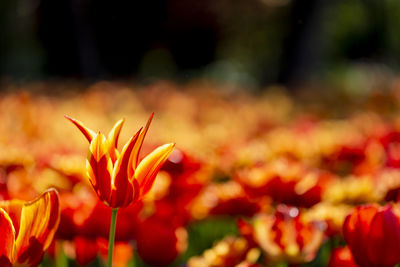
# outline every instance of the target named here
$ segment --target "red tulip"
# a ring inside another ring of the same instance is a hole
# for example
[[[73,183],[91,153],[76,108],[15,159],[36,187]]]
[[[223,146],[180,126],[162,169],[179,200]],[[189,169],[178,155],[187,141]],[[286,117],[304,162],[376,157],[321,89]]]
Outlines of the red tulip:
[[[148,217],[138,227],[136,238],[137,242],[137,250],[139,255],[144,262],[153,266],[165,266],[173,262],[179,254],[186,249],[187,239],[186,229],[182,228],[178,228],[167,222],[159,220],[154,217]]]
[[[356,262],[363,267],[390,267],[395,265],[400,262],[400,226],[399,217],[400,211],[398,206],[385,205],[383,208],[373,204],[360,206],[355,209],[352,214],[348,215],[343,226],[343,231],[344,237],[350,248]]]
[[[358,266],[354,260],[352,253],[348,246],[345,247],[335,248],[331,253],[329,262],[328,267],[358,267]]]
[[[254,198],[262,197],[266,195],[270,196],[273,200],[279,203],[301,207],[310,207],[320,202],[323,193],[332,179],[332,175],[328,172],[308,169],[303,163],[285,159],[279,159],[266,164],[255,165],[247,169],[238,170],[236,177],[238,181],[242,184],[248,195]]]

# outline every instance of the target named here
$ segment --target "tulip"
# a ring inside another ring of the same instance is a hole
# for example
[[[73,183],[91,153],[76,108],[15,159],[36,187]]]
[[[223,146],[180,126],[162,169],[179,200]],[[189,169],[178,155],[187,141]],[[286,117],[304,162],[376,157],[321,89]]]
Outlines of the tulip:
[[[334,178],[332,174],[328,172],[308,169],[304,163],[299,162],[292,160],[283,158],[271,162],[267,164],[255,164],[252,166],[238,170],[235,177],[237,181],[241,184],[249,196],[253,198],[258,198],[266,196],[270,196],[276,202],[288,205],[294,205],[300,207],[304,207],[308,208],[320,202],[324,193]]]
[[[11,266],[15,263],[25,263],[31,266],[35,266],[39,264],[43,256],[44,252],[50,245],[52,241],[59,224],[60,218],[59,200],[57,192],[53,189],[50,189],[32,202],[27,202],[16,200],[4,201],[0,202],[0,229],[2,236],[0,242],[0,266]]]
[[[346,217],[343,227],[343,231],[344,237],[358,265],[368,267],[390,267],[395,265],[400,262],[400,255],[399,251],[400,243],[400,224],[399,220],[400,210],[400,206],[387,205],[383,207],[373,204],[357,207],[351,214]]]
[[[254,243],[260,247],[265,253],[268,261],[276,262],[285,261],[296,264],[309,262],[313,260],[323,240],[324,232],[317,224],[307,222],[302,220],[298,209],[294,207],[278,206],[278,210],[272,215],[258,215],[252,224],[241,221],[238,222],[239,230],[243,236],[247,239],[250,244]]]
[[[154,114],[154,112],[150,117],[145,127],[140,129],[134,136],[130,138],[120,153],[117,149],[118,141],[120,133],[124,120],[119,120],[114,126],[107,137],[100,132],[96,133],[85,126],[79,121],[66,116],[82,133],[90,143],[88,156],[86,164],[87,172],[89,180],[100,200],[112,208],[112,214],[110,227],[109,246],[109,253],[108,266],[112,265],[112,253],[114,241],[116,220],[118,208],[125,207],[141,199],[151,188],[158,172],[174,148],[174,144],[166,144],[157,148],[143,159],[139,162],[139,155],[144,139],[149,127]]]
[[[336,248],[332,251],[330,257],[328,267],[358,267],[358,266],[354,260],[354,258],[348,246],[344,247],[342,247]]]
[[[188,260],[187,267],[232,267],[237,266],[254,267],[258,266],[256,263],[260,255],[259,249],[250,247],[245,239],[240,237],[227,236],[223,239],[217,242],[212,248],[205,250],[201,256],[192,257]]]
[[[136,236],[138,254],[145,263],[154,266],[166,266],[174,261],[182,252],[186,250],[187,244],[187,231],[182,227],[175,227],[169,222],[164,221],[152,216],[150,216],[143,221],[138,226],[138,230]]]
[[[100,132],[96,133],[86,127],[77,120],[67,117],[84,135],[90,143],[88,156],[86,164],[89,180],[98,196],[103,202],[112,208],[116,208],[125,207],[144,196],[152,187],[155,178],[159,170],[174,148],[174,144],[166,144],[157,148],[147,156],[139,163],[139,154],[146,134],[150,125],[153,115],[153,113],[145,128],[140,129],[134,136],[130,138],[119,154],[117,147],[119,136],[124,120],[119,120],[114,126],[107,137]]]

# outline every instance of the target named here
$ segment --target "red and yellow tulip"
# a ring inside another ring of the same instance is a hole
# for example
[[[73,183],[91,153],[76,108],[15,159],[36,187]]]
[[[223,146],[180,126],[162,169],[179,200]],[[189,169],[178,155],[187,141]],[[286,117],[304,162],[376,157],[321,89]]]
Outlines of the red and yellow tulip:
[[[296,264],[310,262],[315,258],[318,250],[322,243],[324,235],[324,231],[317,225],[311,222],[301,221],[301,215],[296,207],[279,206],[274,215],[266,215],[262,214],[255,218],[253,224],[247,223],[243,221],[239,221],[239,232],[248,240],[248,242],[260,247],[265,253],[268,261],[274,262],[285,261]]]
[[[50,245],[52,241],[59,224],[60,218],[59,200],[57,192],[53,189],[50,189],[32,202],[25,202],[20,200],[0,201],[0,229],[2,236],[0,239],[0,266],[11,266],[15,263],[26,263],[31,266],[35,266],[39,264],[43,256],[44,252]]]
[[[172,151],[174,147],[173,143],[163,145],[157,148],[143,159],[139,163],[139,154],[146,134],[150,125],[153,115],[153,113],[145,127],[141,129],[126,143],[121,152],[118,152],[117,147],[119,136],[124,120],[119,120],[114,126],[107,137],[100,132],[96,133],[85,126],[80,121],[67,117],[84,135],[90,143],[87,161],[87,173],[89,180],[98,196],[102,201],[112,208],[126,207],[133,202],[139,199],[149,191],[160,168],[167,159]]]

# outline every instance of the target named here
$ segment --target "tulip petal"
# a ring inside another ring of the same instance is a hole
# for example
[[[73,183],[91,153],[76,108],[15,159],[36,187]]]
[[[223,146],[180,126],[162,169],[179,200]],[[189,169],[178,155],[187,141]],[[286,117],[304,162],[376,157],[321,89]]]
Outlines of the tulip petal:
[[[10,266],[13,261],[13,256],[15,244],[15,230],[11,219],[8,214],[4,210],[0,208],[0,230],[1,234],[0,243],[0,262],[1,266]]]
[[[12,220],[12,223],[16,232],[15,235],[18,236],[20,225],[20,219],[22,208],[25,202],[21,200],[13,199],[15,200],[4,201],[0,201],[0,208],[4,210]]]
[[[127,168],[131,168],[130,164],[131,158],[131,154],[140,134],[142,130],[141,128],[124,146],[120,155],[114,166],[112,174],[111,184],[112,188],[112,196],[111,207],[124,206],[128,205],[132,200],[134,191],[133,190],[133,186],[128,177],[129,172]]]
[[[136,143],[134,148],[132,152],[132,166],[134,171],[135,171],[138,165],[139,156],[140,152],[143,142],[148,130],[152,120],[154,116],[154,112],[153,112],[148,120],[148,121],[145,127],[141,132]]]
[[[269,256],[273,258],[279,256],[282,252],[281,244],[280,244],[274,240],[282,236],[282,231],[277,226],[272,232],[271,230],[274,225],[274,220],[270,217],[262,217],[257,219],[254,223],[254,236],[256,241],[264,251],[266,251]]]
[[[393,212],[391,207],[383,209],[385,210],[377,212],[370,226],[370,230],[368,236],[368,242],[365,244],[367,247],[368,258],[374,266],[393,266],[400,262],[400,256],[398,247],[400,243],[400,227],[398,219]]]
[[[365,247],[366,242],[367,244],[367,237],[370,227],[372,221],[374,217],[378,211],[378,207],[375,205],[367,205],[365,206],[361,206],[356,208],[351,214],[347,216],[343,225],[343,234],[345,240],[348,244],[357,263],[360,265],[368,266],[368,260],[366,257],[367,253]]]
[[[121,119],[114,125],[112,129],[109,133],[108,135],[109,147],[109,152],[111,159],[113,163],[117,160],[118,156],[117,145],[118,147],[118,141],[121,130],[124,123],[124,119]]]
[[[70,121],[79,129],[89,142],[91,142],[94,136],[95,136],[95,132],[86,127],[83,123],[75,119],[68,116],[63,116]]]
[[[52,241],[59,224],[60,218],[59,198],[57,193],[54,189],[50,189],[33,201],[25,203],[21,212],[20,229],[16,241],[17,260],[21,263],[27,262],[32,265],[39,263],[45,250],[49,247]]]
[[[174,143],[169,143],[171,144],[166,144],[161,146],[157,148],[143,159],[138,166],[135,173],[135,180],[136,178],[141,189],[140,195],[142,196],[147,193],[151,188],[154,182],[154,180],[159,170],[168,158],[173,149],[175,145]]]
[[[117,148],[119,136],[123,125],[125,120],[124,119],[120,119],[113,127],[111,131],[110,131],[108,136],[108,140],[110,140],[110,145],[113,145],[115,149],[116,148]]]
[[[97,194],[102,201],[109,202],[111,195],[111,176],[113,167],[111,159],[108,152],[108,143],[104,135],[100,133],[97,133],[90,144],[88,156],[86,164],[87,174],[92,185]]]

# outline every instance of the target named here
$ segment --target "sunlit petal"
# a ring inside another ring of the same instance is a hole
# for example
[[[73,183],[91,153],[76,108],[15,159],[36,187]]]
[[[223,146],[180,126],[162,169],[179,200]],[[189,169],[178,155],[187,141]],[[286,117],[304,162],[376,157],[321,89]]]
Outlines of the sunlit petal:
[[[154,112],[153,112],[148,120],[148,121],[144,129],[141,131],[137,141],[132,152],[132,166],[134,171],[135,171],[138,165],[139,156],[140,152],[143,142],[148,130],[152,120],[154,116]]]
[[[129,164],[131,159],[131,154],[134,147],[142,130],[141,128],[125,145],[118,159],[115,164],[112,175],[111,183],[112,189],[112,201],[111,206],[125,206],[129,204],[132,200],[133,196],[133,187],[132,183],[128,180],[128,168],[132,168]]]
[[[20,229],[16,241],[17,260],[21,263],[27,262],[30,264],[35,264],[39,263],[45,250],[49,247],[52,241],[59,224],[60,218],[59,198],[57,193],[53,188],[44,193],[34,201],[25,203],[21,212]]]
[[[63,116],[70,121],[79,129],[89,142],[91,142],[95,134],[95,132],[86,127],[83,123],[75,119],[68,116]]]
[[[11,262],[13,261],[13,255],[15,243],[15,232],[13,224],[11,219],[8,215],[4,210],[0,208],[0,230],[1,234],[0,243],[0,262],[1,266],[11,266]]]
[[[119,137],[121,130],[125,120],[123,119],[121,119],[114,125],[112,129],[109,133],[108,137],[109,145],[109,153],[112,160],[114,162],[116,161],[118,157],[118,153],[116,149],[117,149]]]
[[[111,176],[113,168],[111,159],[108,153],[108,142],[103,134],[99,133],[94,136],[94,138],[90,144],[88,156],[86,164],[87,170],[87,174],[92,185],[94,189],[101,199],[101,200],[108,202],[111,195]]]
[[[169,143],[171,144],[166,144],[159,147],[152,152],[143,159],[138,166],[135,173],[135,178],[138,182],[141,189],[141,195],[146,194],[151,188],[154,182],[154,180],[159,170],[168,158],[173,149],[175,145],[174,143]]]
[[[18,236],[20,225],[20,220],[22,208],[25,202],[21,200],[13,199],[14,200],[4,201],[0,201],[0,208],[4,210],[8,215],[11,219],[16,233],[16,236]]]

